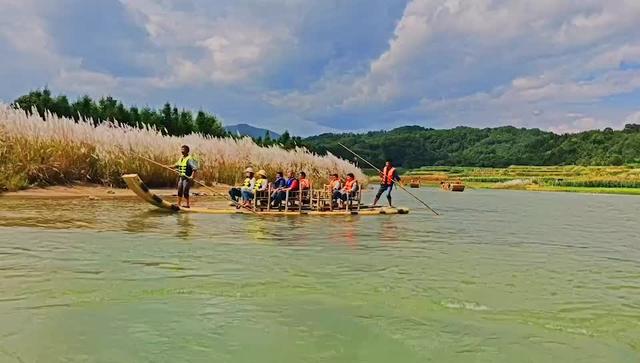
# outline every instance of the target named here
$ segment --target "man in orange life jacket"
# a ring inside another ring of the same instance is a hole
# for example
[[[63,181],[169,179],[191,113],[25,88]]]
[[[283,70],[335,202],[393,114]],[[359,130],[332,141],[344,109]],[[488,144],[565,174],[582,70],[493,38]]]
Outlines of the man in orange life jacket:
[[[373,205],[375,206],[383,193],[387,190],[387,199],[390,207],[393,207],[392,204],[391,192],[393,188],[394,183],[401,180],[396,170],[392,165],[391,161],[387,160],[381,174],[380,173],[381,180],[380,187],[375,197]]]

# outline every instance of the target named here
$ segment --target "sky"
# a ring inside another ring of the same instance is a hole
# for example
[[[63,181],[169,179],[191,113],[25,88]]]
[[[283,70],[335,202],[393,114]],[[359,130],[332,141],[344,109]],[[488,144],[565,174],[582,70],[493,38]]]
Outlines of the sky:
[[[304,136],[325,132],[362,131],[388,129],[408,124],[443,129],[458,126],[489,127],[507,125],[548,130],[560,133],[607,127],[620,128],[626,123],[640,121],[640,0],[85,0],[0,0],[0,101],[9,102],[28,91],[46,86],[55,94],[100,96],[113,95],[129,105],[157,107],[168,101],[179,107],[216,113],[226,125],[245,123]]]

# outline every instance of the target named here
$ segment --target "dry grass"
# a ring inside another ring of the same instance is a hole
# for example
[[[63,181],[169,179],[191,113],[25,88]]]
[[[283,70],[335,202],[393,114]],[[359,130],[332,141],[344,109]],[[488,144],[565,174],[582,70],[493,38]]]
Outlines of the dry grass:
[[[200,165],[199,178],[211,182],[236,184],[247,166],[266,170],[271,179],[278,170],[305,171],[314,182],[322,183],[329,173],[337,172],[342,175],[352,171],[360,180],[365,180],[364,173],[348,162],[331,155],[319,156],[302,149],[287,151],[277,147],[260,147],[250,139],[210,138],[197,134],[182,137],[164,136],[153,128],[139,129],[117,124],[102,124],[95,127],[89,122],[75,122],[69,119],[48,115],[45,122],[37,116],[28,116],[21,111],[0,104],[0,187],[11,190],[20,189],[34,184],[47,185],[62,184],[77,180],[119,186],[123,185],[120,175],[127,173],[138,173],[144,181],[153,186],[172,186],[175,181],[175,175],[138,157],[142,155],[164,164],[172,165],[178,160],[180,145],[188,144]]]
[[[495,189],[524,189],[528,186],[532,184],[533,184],[531,180],[525,179],[516,179],[508,181],[505,182],[497,183],[492,187]]]
[[[640,165],[610,166],[511,166],[507,168],[450,167],[439,166],[435,167],[424,167],[407,172],[408,177],[419,180],[424,183],[432,183],[438,178],[444,177],[452,179],[460,179],[471,186],[498,189],[515,189],[565,191],[582,191],[633,194],[640,194]],[[619,189],[612,192],[608,189]]]

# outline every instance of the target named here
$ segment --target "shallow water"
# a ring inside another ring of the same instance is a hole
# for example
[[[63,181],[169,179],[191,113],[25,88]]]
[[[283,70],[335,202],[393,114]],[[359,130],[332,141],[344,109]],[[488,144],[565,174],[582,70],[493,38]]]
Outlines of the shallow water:
[[[396,192],[397,204],[413,207],[407,216],[343,217],[285,217],[181,215],[162,213],[137,200],[0,200],[0,362],[428,362],[639,362],[640,354],[640,197],[471,190],[459,194],[423,189],[415,191],[444,214],[436,219]]]

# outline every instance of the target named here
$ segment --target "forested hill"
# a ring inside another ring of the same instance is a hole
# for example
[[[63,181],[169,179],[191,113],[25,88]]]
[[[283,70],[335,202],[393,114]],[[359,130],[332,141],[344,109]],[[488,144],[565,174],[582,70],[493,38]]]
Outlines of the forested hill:
[[[446,130],[425,128],[417,126],[407,126],[388,131],[371,132],[363,134],[324,134],[303,139],[303,143],[312,150],[321,153],[328,151],[342,157],[352,159],[351,155],[337,143],[342,143],[377,165],[382,165],[385,158],[391,158],[395,164],[410,168],[429,165],[503,167],[511,165],[617,165],[629,163],[640,163],[640,125],[628,123],[623,130],[613,130],[608,128],[603,131],[596,130],[573,134],[560,135],[535,129],[509,127],[487,128],[481,129],[466,127],[458,127]]]
[[[285,132],[277,138],[267,135],[253,139],[261,146],[278,145],[287,149],[303,146],[323,155],[327,151],[352,161],[354,157],[337,143],[343,143],[377,165],[383,165],[385,158],[391,158],[396,165],[411,168],[430,165],[502,167],[512,165],[617,165],[640,162],[640,124],[627,124],[623,130],[596,130],[573,134],[560,135],[535,129],[504,127],[479,129],[467,127],[458,127],[446,130],[425,128],[418,126],[407,126],[388,131],[371,132],[363,134],[324,134],[303,139]],[[46,111],[77,120],[81,118],[92,120],[96,123],[115,120],[133,126],[152,126],[166,134],[179,136],[197,132],[204,135],[217,137],[232,136],[223,127],[215,115],[200,111],[195,114],[188,110],[180,110],[168,103],[160,109],[127,107],[121,102],[111,97],[104,97],[96,101],[85,95],[71,103],[65,95],[53,97],[47,88],[31,92],[15,100],[13,104],[29,112],[34,110],[43,116]]]

